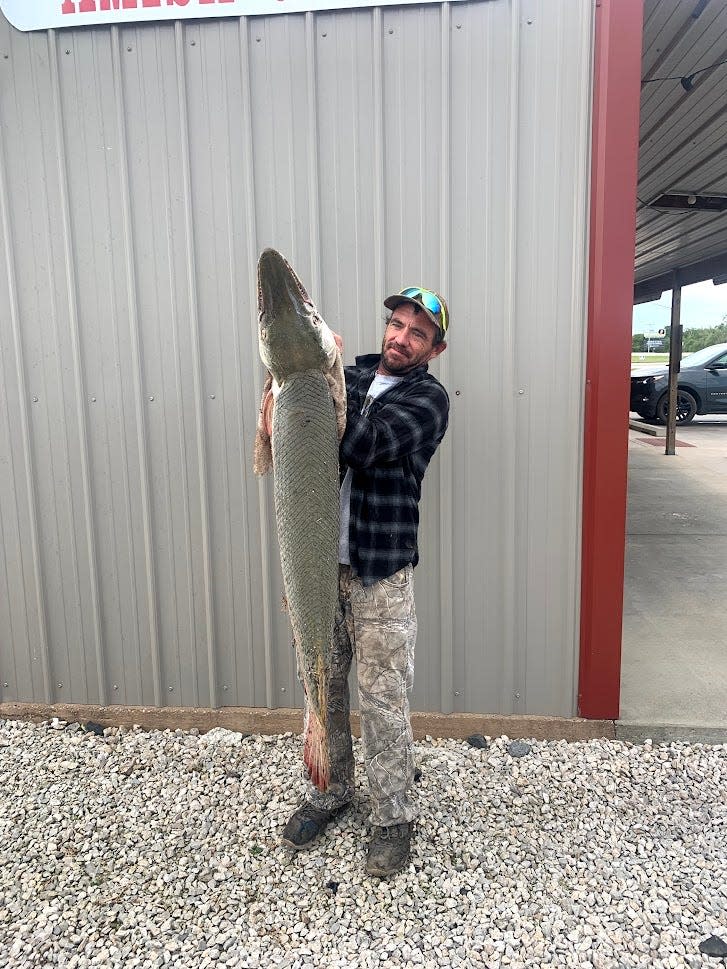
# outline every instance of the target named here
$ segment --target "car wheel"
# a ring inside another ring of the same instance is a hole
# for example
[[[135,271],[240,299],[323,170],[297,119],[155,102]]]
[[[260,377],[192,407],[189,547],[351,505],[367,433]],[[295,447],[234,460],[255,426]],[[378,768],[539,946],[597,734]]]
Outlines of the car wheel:
[[[697,412],[697,403],[693,395],[688,390],[678,389],[677,398],[677,410],[676,421],[678,425],[690,424]],[[657,403],[656,413],[657,417],[660,422],[665,424],[667,422],[668,400],[668,393],[664,393]]]

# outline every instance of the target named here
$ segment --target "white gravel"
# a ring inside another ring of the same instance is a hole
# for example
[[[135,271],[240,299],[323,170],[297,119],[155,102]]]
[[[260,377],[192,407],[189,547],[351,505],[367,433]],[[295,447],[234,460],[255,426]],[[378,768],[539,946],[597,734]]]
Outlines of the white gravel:
[[[102,737],[59,723],[42,725],[0,720],[0,967],[278,967],[461,966],[649,967],[720,966],[725,962],[700,954],[699,944],[712,934],[727,940],[727,746],[674,743],[657,746],[601,741],[578,743],[530,741],[532,750],[520,758],[508,754],[508,738],[497,738],[481,751],[461,741],[429,739],[416,745],[423,777],[417,786],[422,813],[408,870],[387,881],[370,880],[363,871],[367,834],[365,780],[358,798],[310,851],[295,855],[278,844],[279,830],[298,802],[300,739],[291,735],[245,737],[219,729],[208,733],[108,729]]]

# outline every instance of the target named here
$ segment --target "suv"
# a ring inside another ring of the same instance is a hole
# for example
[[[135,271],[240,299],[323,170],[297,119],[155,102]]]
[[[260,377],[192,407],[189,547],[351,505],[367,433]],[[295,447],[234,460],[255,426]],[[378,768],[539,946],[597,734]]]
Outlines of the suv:
[[[727,413],[727,342],[705,348],[683,357],[678,378],[677,407],[677,423],[682,425],[690,423],[697,414],[712,414]],[[668,400],[668,366],[660,365],[631,370],[630,409],[646,419],[655,419],[666,424]]]

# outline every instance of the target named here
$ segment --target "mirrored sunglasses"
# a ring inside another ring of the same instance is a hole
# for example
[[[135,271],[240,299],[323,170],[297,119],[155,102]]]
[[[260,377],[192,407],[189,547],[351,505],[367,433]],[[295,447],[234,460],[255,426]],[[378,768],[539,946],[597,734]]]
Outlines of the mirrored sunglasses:
[[[420,287],[410,287],[401,291],[398,295],[413,299],[420,303],[436,316],[440,316],[441,320],[440,325],[442,333],[446,333],[448,325],[447,311],[437,295],[431,291]]]

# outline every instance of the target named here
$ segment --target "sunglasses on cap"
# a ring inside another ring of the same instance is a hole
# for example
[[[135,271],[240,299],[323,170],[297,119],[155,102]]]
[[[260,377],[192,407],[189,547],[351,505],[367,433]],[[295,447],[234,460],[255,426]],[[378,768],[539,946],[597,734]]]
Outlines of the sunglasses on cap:
[[[410,298],[420,303],[434,315],[441,317],[440,327],[443,334],[447,332],[448,324],[447,309],[435,292],[419,287],[410,287],[401,291],[398,295],[404,297]]]

